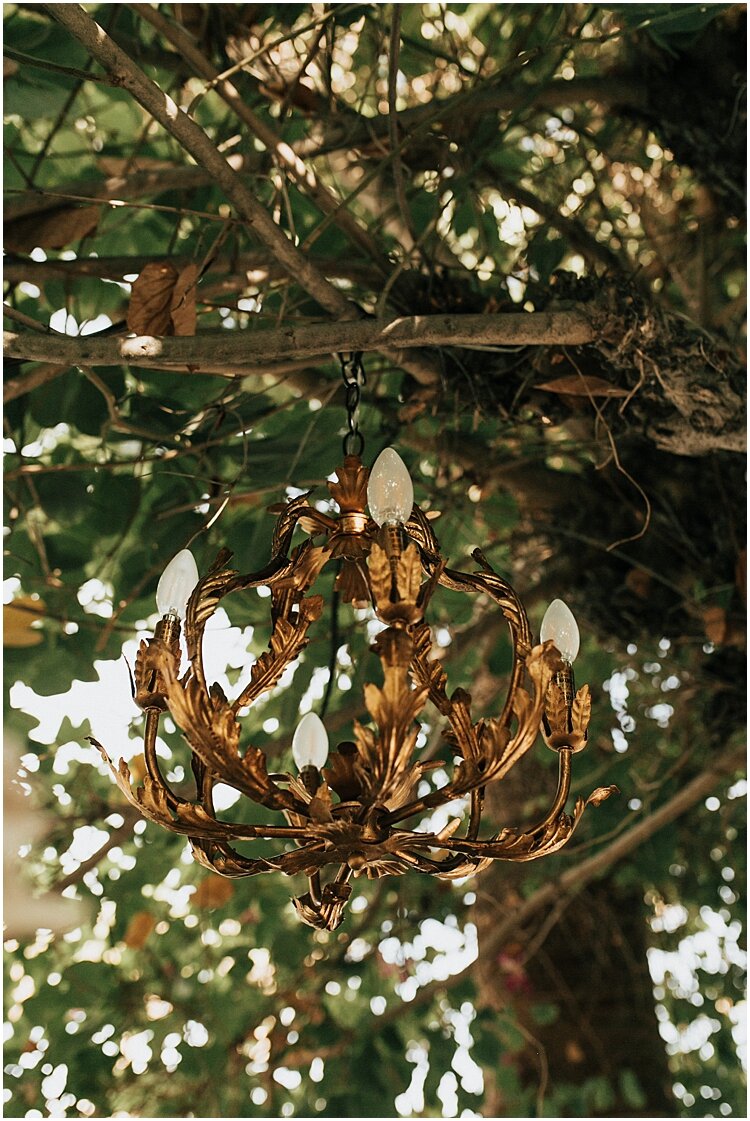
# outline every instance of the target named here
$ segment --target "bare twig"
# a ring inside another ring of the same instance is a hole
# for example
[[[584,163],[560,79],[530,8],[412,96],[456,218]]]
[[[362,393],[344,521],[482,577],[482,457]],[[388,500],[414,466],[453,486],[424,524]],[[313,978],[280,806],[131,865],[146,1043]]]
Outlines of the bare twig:
[[[262,141],[277,163],[325,214],[333,214],[335,223],[349,239],[365,251],[384,276],[390,271],[390,263],[368,232],[345,208],[346,202],[337,198],[326,186],[319,181],[312,168],[306,166],[287,144],[282,142],[271,127],[248,106],[235,86],[226,79],[222,79],[217,70],[198,48],[190,35],[181,27],[170,21],[158,10],[146,4],[135,4],[135,10],[173,44],[196,71],[215,85],[216,91],[242,122]],[[325,29],[325,24],[321,29],[321,35]]]
[[[176,103],[159,88],[80,6],[73,4],[51,4],[46,7],[51,17],[64,26],[143,108],[152,115],[211,176],[224,192],[242,218],[276,254],[291,276],[329,313],[344,320],[358,318],[358,308],[335,288],[297,248],[271,218],[265,208],[248,189],[202,128],[183,112]]]
[[[403,223],[413,245],[416,240],[413,224],[406,197],[403,166],[399,147],[397,109],[397,85],[401,30],[401,13],[399,4],[391,4],[391,27],[389,49],[388,88],[388,125],[391,150],[393,154],[392,169],[396,198]]]

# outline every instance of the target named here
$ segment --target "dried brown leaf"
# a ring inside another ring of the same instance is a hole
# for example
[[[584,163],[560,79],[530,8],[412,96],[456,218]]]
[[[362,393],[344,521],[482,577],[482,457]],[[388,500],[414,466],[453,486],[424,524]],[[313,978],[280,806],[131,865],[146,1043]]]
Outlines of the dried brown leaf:
[[[18,218],[6,224],[4,232],[5,248],[18,253],[30,253],[35,247],[48,248],[64,248],[93,233],[98,225],[100,208],[95,207],[61,207],[45,211],[41,214],[32,214]]]
[[[727,631],[727,618],[725,609],[718,605],[710,605],[705,608],[702,613],[703,623],[705,634],[709,641],[717,645],[723,643],[725,639]]]
[[[139,911],[132,915],[127,927],[123,940],[128,948],[139,950],[143,948],[156,924],[156,918],[148,911]]]
[[[196,294],[199,271],[197,264],[189,264],[179,272],[173,290],[171,304],[171,313],[172,333],[176,336],[195,336],[197,323]]]
[[[209,875],[200,882],[190,901],[193,908],[212,909],[225,905],[233,897],[234,887],[231,881],[217,875]]]
[[[169,335],[173,333],[171,317],[172,313],[172,302],[175,286],[179,275],[174,265],[169,262],[153,262],[145,265],[132,287],[127,319],[127,328],[138,335]]]
[[[569,396],[598,397],[626,397],[629,391],[614,385],[597,376],[572,374],[557,378],[552,381],[537,385],[536,389]]]

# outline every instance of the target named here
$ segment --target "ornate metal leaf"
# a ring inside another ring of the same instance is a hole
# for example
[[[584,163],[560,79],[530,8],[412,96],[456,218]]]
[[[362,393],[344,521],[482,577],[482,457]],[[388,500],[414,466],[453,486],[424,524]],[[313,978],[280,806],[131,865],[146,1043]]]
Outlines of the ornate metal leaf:
[[[309,512],[310,508],[307,500],[312,490],[289,500],[276,522],[272,538],[271,553],[273,558],[286,557],[297,522],[305,514]]]
[[[309,803],[308,810],[312,822],[321,823],[333,821],[332,804],[330,789],[325,781],[320,785]]]
[[[367,561],[370,578],[370,584],[375,602],[376,609],[389,606],[392,584],[392,576],[390,562],[386,552],[378,543],[374,541]]]
[[[185,635],[188,657],[193,664],[202,666],[201,657],[202,638],[207,621],[213,614],[220,601],[229,589],[232,582],[237,575],[236,571],[225,567],[232,555],[230,550],[222,548],[206,574],[197,584],[187,603],[185,626]]]
[[[616,785],[608,785],[610,786],[596,788],[589,796],[586,800],[586,806],[590,805],[597,806],[606,800],[612,795],[621,793],[619,789]]]
[[[565,696],[562,690],[553,680],[548,688],[545,700],[545,715],[551,734],[556,735],[563,735],[568,732],[568,707]]]
[[[422,580],[422,567],[417,547],[411,542],[399,558],[395,574],[397,591],[401,600],[409,604],[416,605]]]
[[[447,714],[451,729],[445,732],[445,737],[455,745],[464,758],[477,758],[480,754],[480,750],[476,730],[472,722],[470,709],[471,697],[469,693],[462,689],[457,689],[450,697],[450,707]]]
[[[292,901],[297,913],[299,919],[307,925],[317,929],[327,929],[327,921],[320,911],[313,903],[310,895],[307,893],[300,897],[293,897]]]
[[[300,604],[298,617],[293,622],[282,616],[277,617],[269,643],[269,650],[261,654],[253,666],[251,672],[250,682],[233,703],[230,709],[235,713],[241,708],[248,705],[277,684],[287,666],[296,658],[308,642],[307,631],[312,622],[321,616],[323,605],[323,596],[306,597]]]
[[[356,607],[362,607],[367,605],[370,599],[368,584],[360,563],[355,559],[343,557],[340,570],[336,578],[335,586],[343,603],[351,603]]]
[[[344,802],[356,799],[361,795],[361,779],[356,766],[358,758],[356,744],[345,742],[338,745],[338,750],[330,754],[323,773],[330,787],[339,797]]]
[[[439,660],[429,658],[432,648],[432,639],[429,626],[423,622],[413,629],[414,648],[412,657],[411,668],[416,683],[428,687],[430,699],[442,714],[446,716],[450,709],[450,703],[446,694],[447,677]]]
[[[370,469],[363,466],[358,456],[346,456],[343,465],[337,468],[335,473],[337,481],[328,481],[328,490],[332,497],[337,503],[342,513],[357,512],[364,512],[367,504],[367,486],[370,473]]]
[[[572,727],[573,731],[585,736],[586,734],[591,714],[591,700],[589,687],[586,683],[577,692],[572,707]]]

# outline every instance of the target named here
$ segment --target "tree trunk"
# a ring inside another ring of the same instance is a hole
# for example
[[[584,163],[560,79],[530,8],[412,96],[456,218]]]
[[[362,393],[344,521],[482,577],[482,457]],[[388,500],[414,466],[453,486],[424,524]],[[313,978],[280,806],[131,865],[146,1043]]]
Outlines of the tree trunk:
[[[523,1088],[537,1087],[537,1100],[550,1099],[559,1116],[676,1116],[665,1047],[658,1031],[651,980],[647,963],[645,911],[640,891],[620,892],[611,881],[597,884],[576,896],[559,919],[551,907],[496,955],[481,954],[482,939],[497,923],[497,901],[508,891],[508,866],[487,871],[476,910],[481,952],[477,963],[480,1003],[503,1014],[514,1013],[523,1035],[519,1048],[509,1056]],[[508,1116],[514,1104],[505,1100],[492,1071],[485,1070],[485,1116]],[[568,1098],[586,1103],[585,1109],[565,1105]],[[552,1015],[547,1006],[555,1006],[557,1014],[552,1022],[537,1022]],[[575,1098],[569,1091],[578,1088]]]

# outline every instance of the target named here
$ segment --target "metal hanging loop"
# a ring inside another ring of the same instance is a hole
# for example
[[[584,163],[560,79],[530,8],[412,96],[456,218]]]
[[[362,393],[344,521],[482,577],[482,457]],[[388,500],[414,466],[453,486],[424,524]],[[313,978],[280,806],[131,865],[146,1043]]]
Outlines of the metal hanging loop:
[[[365,371],[362,361],[362,352],[339,353],[342,375],[346,389],[345,404],[347,412],[347,418],[348,430],[343,441],[343,447],[344,455],[361,457],[364,449],[364,438],[360,430],[359,425],[361,390],[366,383]]]

